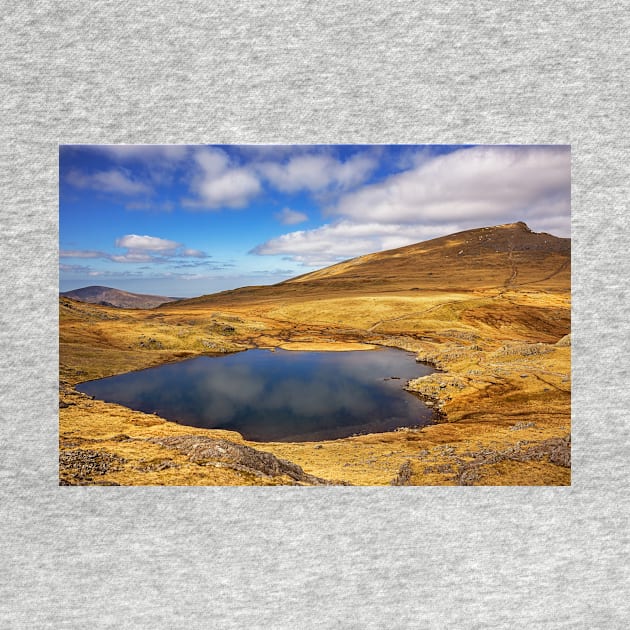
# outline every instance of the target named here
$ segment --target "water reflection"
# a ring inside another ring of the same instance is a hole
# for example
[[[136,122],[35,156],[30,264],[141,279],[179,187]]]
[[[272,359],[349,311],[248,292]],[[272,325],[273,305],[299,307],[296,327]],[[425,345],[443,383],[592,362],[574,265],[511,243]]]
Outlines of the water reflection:
[[[260,441],[298,441],[334,439],[357,433],[388,431],[398,427],[424,425],[430,422],[431,412],[420,400],[402,389],[405,381],[431,372],[431,368],[417,363],[411,353],[390,349],[374,351],[338,352],[300,352],[255,350],[219,357],[204,357],[85,383],[76,388],[101,399],[146,412],[154,412],[163,417],[191,426],[237,430],[248,439]]]

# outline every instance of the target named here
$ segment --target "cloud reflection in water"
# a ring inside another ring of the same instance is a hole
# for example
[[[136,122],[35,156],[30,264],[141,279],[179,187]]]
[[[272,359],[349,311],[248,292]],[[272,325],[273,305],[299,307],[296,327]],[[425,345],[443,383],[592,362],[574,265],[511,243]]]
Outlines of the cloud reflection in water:
[[[255,350],[219,357],[203,357],[86,383],[76,388],[98,398],[148,412],[155,412],[163,417],[193,426],[236,430],[249,439],[261,441],[299,441],[335,439],[357,433],[387,431],[402,426],[415,426],[431,423],[431,411],[418,399],[402,389],[406,380],[432,372],[428,366],[418,364],[410,353],[392,349],[374,351],[336,352],[300,352]]]

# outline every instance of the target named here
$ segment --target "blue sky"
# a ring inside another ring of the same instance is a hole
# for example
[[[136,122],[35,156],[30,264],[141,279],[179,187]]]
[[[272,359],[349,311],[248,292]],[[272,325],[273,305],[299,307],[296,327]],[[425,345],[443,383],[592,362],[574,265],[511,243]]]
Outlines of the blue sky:
[[[560,236],[570,236],[570,147],[564,146],[374,145],[62,145],[59,158],[60,291],[96,284],[142,293],[188,297],[254,284],[269,284],[358,255],[397,247],[466,229],[524,220],[536,231],[545,231]]]

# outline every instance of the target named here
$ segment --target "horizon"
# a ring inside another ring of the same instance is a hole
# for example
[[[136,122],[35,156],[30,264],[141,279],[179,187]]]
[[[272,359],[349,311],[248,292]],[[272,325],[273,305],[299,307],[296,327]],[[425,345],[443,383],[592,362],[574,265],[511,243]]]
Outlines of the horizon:
[[[470,229],[523,221],[534,231],[570,238],[570,147],[562,145],[60,145],[59,172],[60,293],[88,286],[105,286],[129,292],[186,298],[252,285],[269,285],[362,255],[396,248]]]
[[[97,288],[104,289],[112,289],[124,292],[133,293],[137,293],[139,292],[128,291],[125,289],[121,289],[117,287],[106,285],[86,285],[64,291],[60,291],[60,295],[83,289]],[[186,296],[160,295],[156,297],[166,297],[178,299],[184,299],[200,297],[204,295],[212,295],[226,290],[220,290],[222,291],[214,292],[207,294],[203,294]],[[506,225],[511,225],[519,223],[523,223],[527,229],[531,227],[522,221],[516,221],[508,224],[500,224],[493,226],[479,226],[476,228],[470,228],[471,230],[478,229],[490,229],[494,227],[502,227]],[[251,286],[270,286],[268,285],[242,285],[227,290],[231,290],[243,288],[248,288]],[[312,270],[315,271],[319,271],[327,268],[327,266]],[[434,239],[427,239],[427,241],[422,241],[412,244],[418,244],[429,241]],[[348,262],[355,259],[345,259],[346,260],[340,262]],[[291,278],[285,279],[288,280],[300,276],[292,276]],[[449,235],[443,235],[446,236],[452,236],[458,233],[454,233]],[[570,237],[557,237],[560,238],[571,238]],[[367,252],[370,253],[381,253],[379,252]],[[389,250],[380,250],[384,252]],[[354,258],[360,258],[362,255]],[[552,236],[556,236],[555,235],[548,233]],[[147,296],[151,294],[143,294]],[[333,263],[334,265],[339,263]],[[393,248],[393,250],[398,248]]]

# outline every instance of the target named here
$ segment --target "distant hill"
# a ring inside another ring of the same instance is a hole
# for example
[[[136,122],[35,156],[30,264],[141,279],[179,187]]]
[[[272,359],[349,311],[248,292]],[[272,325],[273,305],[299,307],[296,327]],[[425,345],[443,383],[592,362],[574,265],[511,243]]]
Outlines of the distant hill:
[[[523,221],[502,225],[473,229],[399,248],[365,255],[287,280],[276,285],[247,287],[186,300],[178,303],[178,307],[199,307],[249,303],[249,302],[268,303],[291,299],[314,299],[342,294],[348,296],[417,291],[465,291],[524,288],[530,285],[539,290],[565,290],[570,288],[571,271],[570,266],[571,238],[558,238],[550,234],[533,232]]]
[[[108,287],[100,286],[90,286],[82,288],[60,293],[61,296],[67,297],[78,301],[121,308],[136,309],[150,309],[165,303],[179,300],[180,298],[132,293]]]

